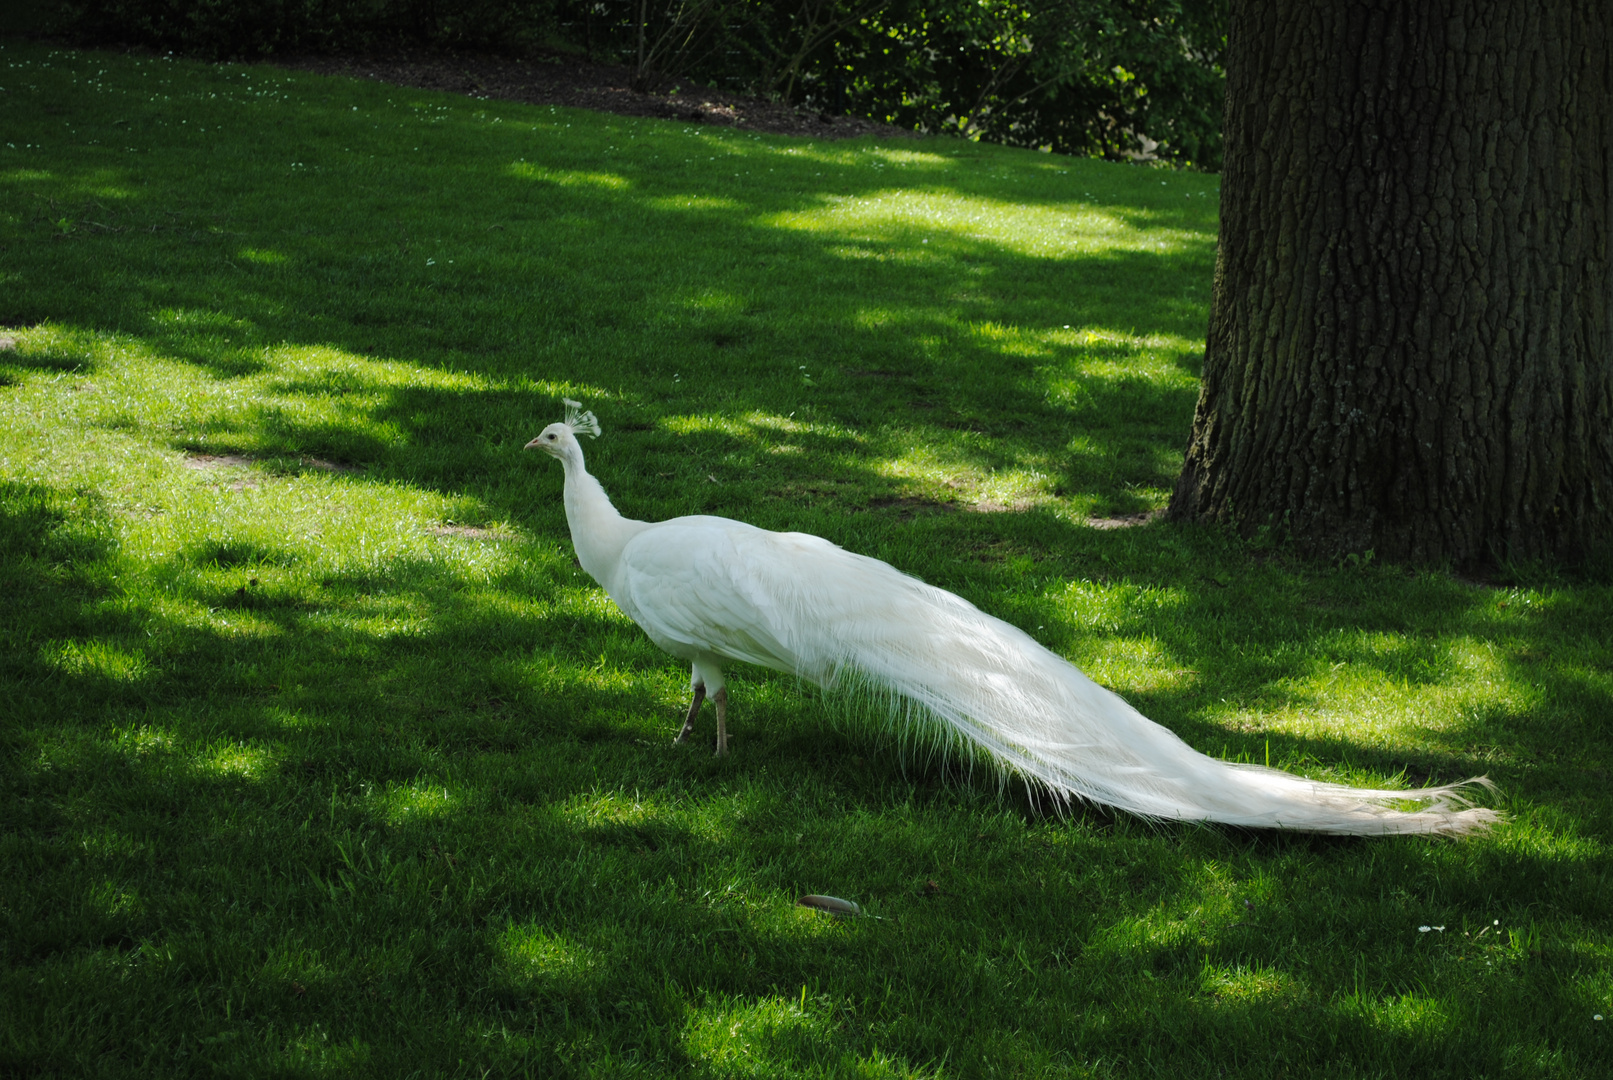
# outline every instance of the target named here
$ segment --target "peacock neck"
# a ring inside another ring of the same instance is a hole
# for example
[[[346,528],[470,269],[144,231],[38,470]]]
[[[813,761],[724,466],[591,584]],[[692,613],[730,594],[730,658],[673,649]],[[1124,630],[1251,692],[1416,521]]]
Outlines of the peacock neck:
[[[565,470],[564,503],[568,524],[578,558],[586,572],[614,597],[614,577],[624,547],[635,534],[647,527],[647,523],[624,518],[614,507],[599,482],[588,473],[579,456],[577,460],[563,459]]]

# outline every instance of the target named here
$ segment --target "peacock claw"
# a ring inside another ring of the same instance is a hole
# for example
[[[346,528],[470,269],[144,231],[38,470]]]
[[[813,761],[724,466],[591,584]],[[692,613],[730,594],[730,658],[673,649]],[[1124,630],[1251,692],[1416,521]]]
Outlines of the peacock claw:
[[[679,733],[674,740],[674,745],[683,744],[694,729],[695,720],[706,694],[704,685],[697,684],[692,689],[692,701],[688,709],[685,721]]]
[[[726,712],[727,696],[725,688],[720,688],[711,696],[715,707],[717,723],[716,750],[716,756],[721,757],[726,755],[727,751],[726,720]]]

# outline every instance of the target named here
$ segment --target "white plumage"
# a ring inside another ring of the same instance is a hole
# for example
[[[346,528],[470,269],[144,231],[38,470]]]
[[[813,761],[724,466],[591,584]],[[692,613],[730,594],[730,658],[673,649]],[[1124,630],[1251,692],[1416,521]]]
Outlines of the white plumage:
[[[567,416],[526,445],[558,457],[565,469],[564,504],[573,541],[583,567],[660,648],[691,663],[694,698],[678,742],[688,737],[704,696],[712,695],[718,718],[717,753],[726,752],[725,662],[742,661],[794,674],[821,686],[875,693],[894,704],[893,714],[929,727],[932,739],[958,738],[1063,800],[1082,798],[1152,818],[1348,834],[1467,833],[1483,829],[1499,817],[1493,810],[1466,807],[1459,785],[1399,791],[1363,789],[1310,781],[1279,770],[1221,762],[1199,753],[1018,629],[887,565],[807,534],[771,532],[725,518],[692,515],[652,524],[623,518],[586,468],[577,435],[600,433],[595,417],[568,400]],[[1409,800],[1424,804],[1410,811],[1389,804]]]

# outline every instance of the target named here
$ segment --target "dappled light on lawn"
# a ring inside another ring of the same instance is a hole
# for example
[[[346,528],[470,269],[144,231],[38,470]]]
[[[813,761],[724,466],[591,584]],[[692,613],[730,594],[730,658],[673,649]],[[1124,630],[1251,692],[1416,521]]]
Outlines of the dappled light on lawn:
[[[767,226],[824,234],[840,234],[871,242],[885,236],[921,246],[940,245],[935,252],[908,252],[940,257],[953,239],[997,246],[1021,255],[1045,258],[1073,258],[1115,251],[1158,251],[1208,243],[1203,233],[1145,227],[1147,223],[1084,207],[1026,206],[1020,203],[902,189],[826,199],[820,208],[777,215],[760,221]]]
[[[1608,730],[1613,700],[1608,584],[1524,566],[1500,583],[1294,558],[1277,526],[1247,540],[1161,520],[1192,418],[1213,271],[1218,179],[922,138],[826,144],[170,58],[77,52],[0,41],[9,148],[0,144],[0,799],[1,1019],[9,1068],[35,1073],[446,1074],[965,1076],[1302,1075],[1594,1075],[1610,1013]],[[1013,778],[893,732],[883,703],[836,701],[789,677],[737,667],[730,757],[715,762],[709,725],[674,748],[689,682],[575,564],[556,475],[519,450],[570,397],[600,416],[589,468],[631,518],[710,513],[823,536],[963,596],[1086,670],[1207,755],[1337,781],[1404,788],[1488,771],[1510,820],[1483,840],[1362,843],[1143,822],[1083,806],[1062,813]],[[804,893],[845,897],[875,918],[835,919],[795,906]]]
[[[562,187],[575,186],[589,186],[616,191],[625,190],[632,186],[628,179],[612,173],[572,171],[558,172],[523,162],[510,166],[510,173],[518,177],[548,182]]]
[[[497,946],[502,954],[502,976],[521,989],[534,988],[562,995],[583,995],[595,990],[604,983],[611,958],[600,956],[594,949],[568,941],[553,931],[531,923],[509,926],[497,937]]]
[[[235,777],[255,781],[267,780],[273,773],[276,763],[274,754],[265,748],[230,743],[219,746],[204,755],[198,756],[194,767],[200,772],[225,777]]]
[[[368,799],[371,810],[380,820],[393,825],[438,819],[453,813],[461,800],[455,798],[446,785],[435,781],[416,781],[405,784],[388,784],[384,790],[372,792]]]

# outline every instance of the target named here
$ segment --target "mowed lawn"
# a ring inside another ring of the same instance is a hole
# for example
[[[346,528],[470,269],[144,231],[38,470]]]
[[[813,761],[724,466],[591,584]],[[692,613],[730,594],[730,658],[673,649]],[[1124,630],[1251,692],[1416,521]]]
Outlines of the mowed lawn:
[[[926,138],[818,142],[492,101],[240,66],[8,42],[0,54],[0,1074],[38,1076],[1601,1077],[1613,1066],[1613,587],[1605,574],[1516,566],[1488,582],[1358,560],[1329,567],[1295,558],[1277,529],[1250,539],[1159,521],[1191,424],[1214,259],[1218,178]],[[858,709],[769,671],[733,669],[730,756],[714,760],[710,711],[690,744],[673,747],[689,673],[650,644],[574,563],[554,462],[521,450],[569,396],[597,413],[605,434],[586,446],[591,468],[629,517],[711,513],[822,535],[950,589],[1027,631],[1209,754],[1374,786],[1491,776],[1508,821],[1480,839],[1341,840],[1142,821],[1088,807],[1062,813],[991,768],[905,745]],[[794,905],[807,892],[852,899],[867,915],[840,921]]]

